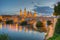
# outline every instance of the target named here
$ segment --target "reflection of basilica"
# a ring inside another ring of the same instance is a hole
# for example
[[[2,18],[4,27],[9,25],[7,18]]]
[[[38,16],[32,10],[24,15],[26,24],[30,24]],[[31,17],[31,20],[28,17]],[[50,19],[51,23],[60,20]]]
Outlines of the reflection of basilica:
[[[33,34],[37,33],[37,31],[32,29],[32,28],[25,27],[19,26],[17,25],[19,24],[11,25],[13,24],[7,25],[0,24],[0,30],[4,31],[5,29],[8,31],[19,32],[31,33],[35,33]],[[3,28],[4,30],[2,30]]]
[[[0,24],[0,29],[2,29],[2,24]]]
[[[30,30],[31,29],[32,32],[33,29],[31,28],[29,29],[30,28],[26,27],[18,26],[18,24],[13,24],[15,25],[9,24],[11,25],[6,25],[0,24],[0,29],[4,29],[2,28],[7,29],[10,31],[14,31],[18,32],[16,31],[21,32],[23,31],[26,32],[30,31]]]

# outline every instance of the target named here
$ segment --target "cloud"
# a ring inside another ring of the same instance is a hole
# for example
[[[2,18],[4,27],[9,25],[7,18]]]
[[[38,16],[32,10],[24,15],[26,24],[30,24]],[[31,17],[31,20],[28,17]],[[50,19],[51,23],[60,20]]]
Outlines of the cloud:
[[[47,1],[49,0],[43,1],[45,0],[35,1],[37,0],[33,1],[32,0],[32,4],[39,6],[48,6],[52,8],[54,8],[54,5],[56,0],[54,1],[51,0]]]
[[[53,12],[53,8],[52,8],[48,6],[39,6],[35,5],[34,7],[36,7],[32,10],[36,10],[36,11],[38,14],[41,13],[45,15],[48,15],[46,14],[51,15]]]

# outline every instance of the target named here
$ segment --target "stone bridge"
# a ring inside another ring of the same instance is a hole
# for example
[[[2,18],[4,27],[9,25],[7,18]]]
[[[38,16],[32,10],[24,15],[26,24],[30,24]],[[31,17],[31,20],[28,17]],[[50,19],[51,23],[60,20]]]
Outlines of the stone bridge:
[[[51,37],[52,37],[54,33],[55,27],[57,20],[57,18],[55,17],[39,17],[39,20],[43,23],[44,27],[44,29],[48,30],[47,31],[45,35],[47,35],[46,38],[46,40]],[[49,21],[53,24],[50,25],[47,25],[47,21]],[[37,22],[34,23],[34,28],[38,29],[37,28],[36,25]]]

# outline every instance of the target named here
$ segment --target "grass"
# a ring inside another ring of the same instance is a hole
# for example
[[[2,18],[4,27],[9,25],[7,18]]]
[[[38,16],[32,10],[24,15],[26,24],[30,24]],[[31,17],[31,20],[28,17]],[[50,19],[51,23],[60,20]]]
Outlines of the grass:
[[[0,34],[0,40],[9,40],[9,38],[7,34]]]
[[[57,34],[53,34],[55,35],[47,40],[60,40],[60,35]]]
[[[60,40],[60,18],[59,18],[56,24],[55,31],[53,37],[48,39],[49,40]]]

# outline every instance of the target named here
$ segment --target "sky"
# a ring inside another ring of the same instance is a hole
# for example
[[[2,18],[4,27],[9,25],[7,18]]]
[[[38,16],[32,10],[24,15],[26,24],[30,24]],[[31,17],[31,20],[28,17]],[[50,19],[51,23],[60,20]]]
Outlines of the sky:
[[[54,4],[55,4],[59,1],[60,1],[60,0],[4,0],[0,0],[0,15],[18,15],[16,14],[20,15],[19,14],[20,9],[24,10],[25,7],[27,11],[32,11],[32,13],[35,9],[37,13],[37,14],[41,14],[39,13],[46,14],[46,12],[49,16],[52,12],[53,13]]]

